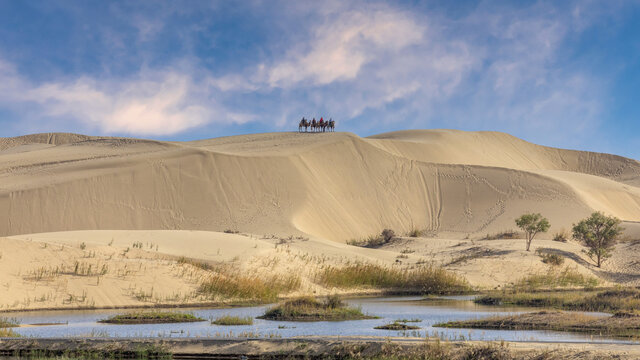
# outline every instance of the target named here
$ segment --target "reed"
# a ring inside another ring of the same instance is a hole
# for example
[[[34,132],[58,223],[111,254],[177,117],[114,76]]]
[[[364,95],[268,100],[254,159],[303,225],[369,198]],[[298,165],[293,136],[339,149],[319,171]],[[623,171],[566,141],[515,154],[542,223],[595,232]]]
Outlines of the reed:
[[[440,267],[432,265],[421,265],[412,269],[407,269],[381,266],[376,264],[359,263],[343,267],[329,266],[317,275],[316,281],[325,287],[334,287],[346,289],[361,288],[383,289],[407,292],[415,292],[425,294],[442,294],[463,293],[471,290],[467,281],[459,276]]]

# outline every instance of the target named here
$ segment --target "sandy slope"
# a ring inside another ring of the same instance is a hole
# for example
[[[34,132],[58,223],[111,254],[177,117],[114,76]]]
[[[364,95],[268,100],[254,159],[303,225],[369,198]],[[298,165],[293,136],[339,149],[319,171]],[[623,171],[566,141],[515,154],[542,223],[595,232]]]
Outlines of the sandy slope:
[[[0,223],[0,234],[6,235],[84,229],[181,229],[218,231],[233,229],[260,234],[297,235],[303,233],[338,241],[370,235],[388,226],[400,232],[418,228],[440,233],[477,234],[501,231],[513,227],[513,218],[524,211],[540,211],[550,218],[555,228],[565,227],[594,210],[601,210],[626,220],[640,220],[640,163],[617,156],[556,149],[531,144],[502,133],[431,130],[398,132],[363,138],[347,133],[315,134],[277,133],[237,136],[182,143],[173,143],[133,139],[99,138],[68,134],[33,135],[0,140]]]
[[[187,142],[169,142],[63,134],[42,134],[0,139],[0,237],[0,259],[0,309],[94,306],[136,306],[160,303],[194,303],[201,300],[193,293],[205,273],[176,261],[179,256],[232,264],[240,274],[300,274],[304,283],[301,292],[321,294],[336,290],[319,287],[313,280],[316,270],[327,264],[339,265],[358,260],[407,266],[426,261],[440,263],[468,278],[473,285],[488,288],[511,282],[526,274],[548,270],[536,254],[523,252],[523,240],[479,240],[487,234],[514,229],[514,218],[527,211],[543,212],[554,227],[533,244],[566,255],[568,267],[621,284],[640,284],[639,246],[632,240],[640,238],[640,162],[618,156],[541,147],[502,133],[428,130],[395,132],[364,138],[348,133],[303,134],[295,133],[254,134]],[[612,260],[601,270],[594,269],[579,244],[548,241],[553,232],[570,228],[572,223],[597,209],[626,220],[626,243],[619,245]],[[378,251],[348,246],[343,241],[379,233],[385,227],[402,234],[412,229],[426,230],[428,238],[404,239]],[[76,263],[94,269],[89,277],[72,273]],[[225,229],[240,230],[244,235],[221,233]],[[95,271],[107,266],[107,273],[97,276]],[[453,261],[470,254],[475,255],[467,261]],[[143,243],[143,249],[134,248],[133,243]]]

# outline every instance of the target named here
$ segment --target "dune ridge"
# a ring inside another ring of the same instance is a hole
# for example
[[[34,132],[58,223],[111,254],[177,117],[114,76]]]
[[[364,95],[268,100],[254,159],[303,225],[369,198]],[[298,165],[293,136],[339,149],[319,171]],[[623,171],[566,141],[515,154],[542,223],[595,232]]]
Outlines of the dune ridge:
[[[273,133],[235,136],[187,142],[168,142],[71,134],[40,134],[0,139],[0,215],[0,236],[71,230],[240,230],[254,233],[303,234],[339,241],[371,235],[387,227],[403,232],[416,228],[435,233],[482,234],[513,228],[513,218],[524,211],[543,212],[556,228],[565,227],[594,210],[600,210],[628,221],[640,221],[640,165],[638,161],[613,155],[550,148],[529,143],[504,133],[445,130],[413,130],[381,134],[366,139],[347,133],[301,134],[297,133]]]

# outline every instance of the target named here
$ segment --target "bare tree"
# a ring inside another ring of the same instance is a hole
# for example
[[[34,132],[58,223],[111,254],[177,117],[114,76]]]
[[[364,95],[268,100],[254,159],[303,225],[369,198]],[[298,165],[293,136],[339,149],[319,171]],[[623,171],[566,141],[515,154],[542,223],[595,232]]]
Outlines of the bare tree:
[[[595,257],[597,267],[601,267],[601,263],[606,259],[611,256],[611,251],[616,243],[618,237],[624,229],[619,226],[621,222],[618,218],[607,216],[600,212],[593,212],[590,217],[581,221],[573,226],[573,238],[585,244],[590,249],[587,253],[593,261]]]
[[[525,232],[527,237],[526,242],[526,251],[530,251],[530,245],[536,234],[542,232],[546,232],[550,226],[549,221],[545,218],[539,213],[532,213],[530,214],[525,214],[515,220],[517,226]]]

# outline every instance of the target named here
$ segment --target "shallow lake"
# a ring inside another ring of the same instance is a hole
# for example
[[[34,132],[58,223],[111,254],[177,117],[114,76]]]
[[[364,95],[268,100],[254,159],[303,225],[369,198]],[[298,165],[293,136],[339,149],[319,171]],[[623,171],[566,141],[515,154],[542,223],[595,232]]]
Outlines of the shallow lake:
[[[447,297],[425,300],[420,297],[387,297],[383,298],[360,298],[346,300],[350,305],[360,307],[364,313],[379,316],[380,319],[333,322],[291,322],[254,319],[254,324],[246,326],[225,326],[211,325],[209,321],[190,323],[139,325],[123,325],[101,324],[96,321],[128,310],[64,311],[39,311],[11,314],[7,316],[17,318],[22,325],[42,323],[64,323],[60,325],[39,326],[15,328],[16,332],[29,337],[251,337],[351,336],[408,336],[412,337],[437,336],[447,340],[469,339],[476,340],[571,342],[632,343],[631,341],[573,333],[542,331],[524,331],[434,328],[433,324],[455,320],[475,319],[495,315],[513,314],[528,311],[537,311],[541,309],[487,306],[474,304],[471,297]],[[214,319],[223,315],[246,316],[256,317],[263,314],[270,305],[253,307],[216,309],[199,308],[195,309],[181,309],[175,311],[188,312],[205,319]],[[373,328],[398,319],[422,319],[421,323],[410,323],[422,329],[414,331],[377,330]]]

